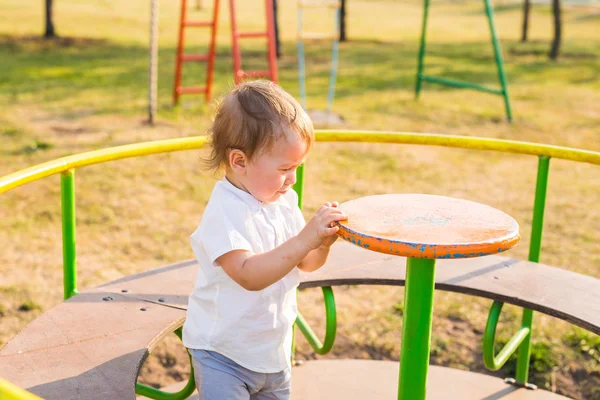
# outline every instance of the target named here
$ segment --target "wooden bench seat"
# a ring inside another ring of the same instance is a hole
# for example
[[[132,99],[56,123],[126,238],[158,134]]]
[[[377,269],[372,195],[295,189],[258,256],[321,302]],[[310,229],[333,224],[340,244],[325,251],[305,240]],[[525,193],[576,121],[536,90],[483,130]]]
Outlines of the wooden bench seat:
[[[134,388],[139,369],[149,353],[161,339],[183,323],[185,316],[185,310],[150,303],[116,293],[96,291],[82,293],[58,305],[31,322],[0,351],[0,375],[5,379],[46,399],[135,399]],[[102,300],[111,297],[109,301]]]
[[[158,268],[120,279],[82,293],[49,310],[28,325],[0,351],[0,376],[45,398],[52,399],[135,399],[135,381],[143,361],[161,339],[183,323],[188,297],[193,287],[197,266],[193,260]],[[493,256],[468,260],[442,260],[437,263],[436,288],[495,299],[550,314],[596,333],[600,334],[600,281],[590,277],[542,265]],[[316,273],[302,274],[302,287],[315,287],[328,285],[365,284],[404,285],[405,259],[371,252],[340,242],[334,246],[329,263]],[[302,393],[302,385],[296,385],[297,392]]]
[[[438,260],[436,264],[436,289],[461,293],[487,298],[535,310],[567,321],[595,333],[600,335],[600,279],[545,265],[498,256],[487,256],[472,259]],[[351,244],[335,242],[327,265],[310,274],[302,274],[302,283],[299,288],[327,286],[364,284],[383,285],[404,285],[407,259],[364,250]]]

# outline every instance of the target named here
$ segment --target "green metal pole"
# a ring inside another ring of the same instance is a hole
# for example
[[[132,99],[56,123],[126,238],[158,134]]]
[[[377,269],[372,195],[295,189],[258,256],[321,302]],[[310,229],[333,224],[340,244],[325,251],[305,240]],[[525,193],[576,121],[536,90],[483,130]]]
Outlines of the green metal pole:
[[[298,207],[302,210],[303,202],[303,192],[304,170],[304,163],[297,168],[296,174],[296,182],[293,186],[293,188],[296,192],[298,196]],[[296,343],[295,341],[296,329],[297,322],[295,322],[292,332],[293,336],[292,337],[292,350],[291,348],[292,362],[293,362],[295,358]],[[297,296],[297,290],[296,293]]]
[[[529,261],[534,262],[539,262],[541,253],[541,247],[543,224],[544,214],[546,201],[547,185],[548,181],[550,157],[546,156],[539,156],[536,186],[532,224],[531,240],[530,242]]]
[[[296,192],[298,196],[298,206],[301,210],[303,206],[303,192],[304,170],[304,164],[303,164],[298,167],[298,168],[296,172],[296,182],[293,186],[293,188]]]
[[[546,156],[540,156],[538,162],[538,169],[534,205],[529,256],[529,261],[536,262],[540,261],[542,235],[544,214],[545,208],[550,158]],[[531,344],[533,317],[533,311],[529,309],[524,309],[522,317],[522,328],[529,328],[530,333],[527,339],[523,341],[519,347],[518,354],[516,374],[515,378],[517,383],[521,385],[527,385],[531,348]]]
[[[303,334],[308,342],[316,353],[323,355],[328,353],[332,348],[334,344],[336,336],[337,322],[335,300],[332,288],[330,287],[322,287],[323,294],[326,308],[326,329],[324,343],[321,342],[300,313],[297,315],[296,324]]]
[[[420,259],[408,258],[407,262],[404,305],[404,309],[398,395],[398,400],[425,400],[426,394],[427,375],[429,363],[432,320],[435,279],[435,260],[429,259]]]
[[[500,44],[497,38],[493,12],[493,8],[489,0],[484,0],[485,7],[490,29],[491,36],[499,78],[502,89],[502,93],[504,98],[506,113],[508,121],[512,121],[512,116],[507,84],[504,69],[504,64],[501,51]]]
[[[518,349],[517,367],[515,376],[516,384],[526,386],[528,378],[530,357],[531,353],[531,345],[533,317],[533,311],[529,309],[523,309],[521,328],[529,328],[529,334],[520,345]]]
[[[420,94],[421,88],[421,78],[423,74],[424,66],[424,59],[426,48],[426,32],[427,26],[428,12],[430,0],[424,0],[424,9],[422,26],[422,30],[420,42],[420,47],[418,57],[418,67],[415,91],[415,96],[418,100]]]
[[[75,212],[74,169],[70,169],[61,173],[61,197],[62,219],[63,257],[63,267],[64,297],[65,300],[78,293],[77,288],[76,255]]]

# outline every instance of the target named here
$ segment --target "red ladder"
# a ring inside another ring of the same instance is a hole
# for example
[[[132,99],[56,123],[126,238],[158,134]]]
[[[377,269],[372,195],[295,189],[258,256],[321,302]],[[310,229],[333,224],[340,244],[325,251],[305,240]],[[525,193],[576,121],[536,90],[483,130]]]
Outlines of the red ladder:
[[[215,0],[213,6],[213,16],[212,21],[207,22],[187,21],[187,0],[181,0],[181,8],[179,32],[176,60],[176,64],[173,96],[174,104],[178,104],[180,94],[205,93],[205,101],[209,102],[211,98],[212,85],[216,51],[216,37],[218,22],[219,4],[219,0]],[[184,30],[189,27],[207,27],[211,28],[211,36],[208,54],[184,54],[184,41],[185,37]],[[208,62],[207,66],[206,81],[205,86],[182,87],[181,84],[182,71],[184,62]]]
[[[276,56],[276,48],[274,24],[273,0],[265,0],[267,29],[266,32],[238,32],[235,14],[235,0],[230,0],[231,27],[232,31],[232,49],[234,65],[234,73],[235,83],[239,84],[246,78],[267,78],[276,83],[278,82],[278,74]],[[259,37],[266,37],[267,39],[269,69],[266,71],[243,71],[241,63],[241,52],[238,39],[245,38],[256,38]]]

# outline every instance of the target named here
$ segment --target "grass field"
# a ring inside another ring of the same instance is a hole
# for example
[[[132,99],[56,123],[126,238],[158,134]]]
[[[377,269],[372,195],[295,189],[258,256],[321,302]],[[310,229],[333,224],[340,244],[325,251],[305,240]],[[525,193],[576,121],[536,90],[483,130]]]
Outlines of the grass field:
[[[31,0],[3,0],[0,9],[0,176],[68,154],[134,142],[205,134],[214,108],[199,97],[189,96],[175,109],[171,104],[178,12],[177,2],[160,2],[159,120],[154,128],[145,124],[149,1],[134,0],[126,2],[57,0],[55,19],[60,40],[40,40],[43,24],[42,3]],[[334,110],[345,118],[344,128],[444,133],[530,141],[600,151],[600,10],[596,8],[565,8],[563,52],[557,63],[547,60],[552,17],[548,6],[533,6],[529,43],[520,43],[520,4],[506,3],[496,6],[496,19],[505,61],[515,122],[507,124],[500,96],[425,84],[420,101],[414,101],[414,83],[422,10],[421,2],[410,0],[404,2],[351,0],[348,11],[348,42],[341,45],[339,76]],[[84,289],[152,267],[193,257],[187,240],[200,218],[216,178],[200,169],[199,152],[187,152],[120,161],[77,171],[77,197],[79,286]],[[317,143],[307,163],[305,213],[307,217],[325,200],[343,201],[369,194],[396,192],[428,193],[458,197],[490,204],[514,216],[521,225],[523,241],[508,255],[527,258],[537,160],[533,157],[432,147]],[[59,179],[54,176],[0,195],[0,347],[37,315],[62,301],[62,270]],[[551,164],[542,258],[545,263],[600,278],[600,168],[585,164],[554,160]],[[426,72],[495,87],[499,86],[482,3],[444,1],[431,5]],[[600,338],[552,318],[535,314],[532,382],[577,399],[600,399]],[[346,287],[336,291],[340,325],[332,357],[398,359],[403,289],[386,287]],[[483,372],[480,339],[491,301],[437,291],[435,300],[432,363]],[[295,1],[280,1],[283,58],[279,62],[280,84],[294,95],[298,95],[295,37]],[[146,364],[141,380],[158,386],[183,377],[187,371],[182,347],[169,340]],[[309,108],[325,108],[330,48],[325,43],[307,46]],[[221,96],[232,83],[230,48],[229,9],[222,7],[214,91]],[[306,290],[299,295],[302,312],[322,335],[324,316],[320,290]],[[252,1],[238,2],[241,28],[251,31],[263,28],[262,10]],[[244,62],[256,67],[264,66],[263,43],[251,40],[244,49]],[[509,306],[503,313],[500,335],[505,341],[520,322],[520,311]],[[203,52],[207,36],[203,31],[191,31],[188,41],[192,50]],[[332,19],[316,13],[307,19],[307,29],[327,28]],[[185,71],[187,84],[203,79],[203,68],[192,68]],[[305,341],[299,338],[299,358],[314,358]],[[192,10],[192,16],[209,16],[210,10]],[[507,375],[510,365],[498,375]]]

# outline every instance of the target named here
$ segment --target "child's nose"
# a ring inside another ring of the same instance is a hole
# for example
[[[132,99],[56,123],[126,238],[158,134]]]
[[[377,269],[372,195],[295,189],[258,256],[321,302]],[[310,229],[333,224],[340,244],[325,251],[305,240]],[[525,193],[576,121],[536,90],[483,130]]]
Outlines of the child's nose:
[[[286,179],[286,183],[292,185],[296,183],[296,170],[292,170],[287,174]]]

